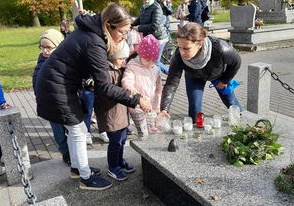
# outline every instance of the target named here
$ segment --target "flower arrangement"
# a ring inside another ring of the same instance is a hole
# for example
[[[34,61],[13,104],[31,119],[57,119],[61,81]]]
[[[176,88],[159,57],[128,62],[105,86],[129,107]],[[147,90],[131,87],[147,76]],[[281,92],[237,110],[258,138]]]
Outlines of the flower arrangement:
[[[281,154],[282,146],[277,143],[279,136],[278,134],[272,133],[272,125],[269,120],[261,119],[256,122],[254,126],[246,125],[247,126],[241,125],[235,126],[232,130],[232,134],[223,137],[223,141],[221,145],[223,150],[226,154],[229,162],[237,166],[242,166],[245,164],[252,164],[256,165],[260,163],[261,160],[267,160],[272,159],[276,156]]]

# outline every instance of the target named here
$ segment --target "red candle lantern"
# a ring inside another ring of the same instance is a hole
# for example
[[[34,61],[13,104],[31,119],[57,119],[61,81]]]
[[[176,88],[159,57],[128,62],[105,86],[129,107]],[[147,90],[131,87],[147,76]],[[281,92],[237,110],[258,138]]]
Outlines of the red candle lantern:
[[[201,128],[205,127],[204,126],[204,113],[200,112],[199,111],[196,115],[196,127]]]

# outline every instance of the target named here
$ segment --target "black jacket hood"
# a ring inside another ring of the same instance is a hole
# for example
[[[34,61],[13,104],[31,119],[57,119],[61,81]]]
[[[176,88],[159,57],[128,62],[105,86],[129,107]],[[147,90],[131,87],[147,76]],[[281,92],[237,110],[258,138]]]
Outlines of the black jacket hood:
[[[93,16],[87,15],[78,15],[75,19],[77,25],[79,29],[83,30],[84,31],[88,31],[96,33],[99,36],[105,41],[106,41],[104,33],[102,27],[101,19],[101,15],[99,14],[97,14]]]

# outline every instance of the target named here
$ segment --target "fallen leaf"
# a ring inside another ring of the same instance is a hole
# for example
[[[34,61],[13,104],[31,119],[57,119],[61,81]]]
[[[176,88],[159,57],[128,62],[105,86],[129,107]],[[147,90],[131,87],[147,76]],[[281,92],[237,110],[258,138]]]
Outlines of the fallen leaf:
[[[204,180],[199,178],[196,179],[196,184],[203,184],[204,182]]]
[[[215,195],[211,195],[213,196],[210,196],[212,200],[217,201],[221,199],[220,196]]]
[[[149,199],[149,195],[143,191],[142,192],[142,197],[145,201],[148,197]]]
[[[16,201],[12,201],[11,204],[11,206],[17,206],[17,205]]]
[[[215,158],[214,154],[209,154],[209,158]]]

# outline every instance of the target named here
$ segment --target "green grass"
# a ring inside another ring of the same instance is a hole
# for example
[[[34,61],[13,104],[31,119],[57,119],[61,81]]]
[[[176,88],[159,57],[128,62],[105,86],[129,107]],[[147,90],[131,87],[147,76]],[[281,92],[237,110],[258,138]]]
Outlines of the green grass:
[[[51,28],[53,27],[45,27],[35,28],[29,27],[31,28],[1,28],[0,37],[0,79],[3,89],[5,92],[22,89],[28,89],[32,87],[32,76],[34,68],[36,65],[38,56],[41,51],[38,47],[39,45],[38,41],[41,34],[47,29]]]
[[[213,22],[230,22],[230,12],[231,11],[227,10],[223,12],[221,11],[216,12],[218,13],[214,13],[212,14],[213,20]]]
[[[0,81],[2,85],[3,90],[6,92],[17,90],[28,89],[32,88],[32,77],[34,68],[36,65],[38,56],[41,51],[40,51],[38,47],[39,43],[38,41],[41,34],[46,30],[53,27],[41,27],[37,28],[31,27],[23,28],[10,28],[2,27],[0,33]],[[221,12],[222,11],[213,14],[213,22],[229,22],[229,11]],[[58,26],[53,28],[58,29]]]

